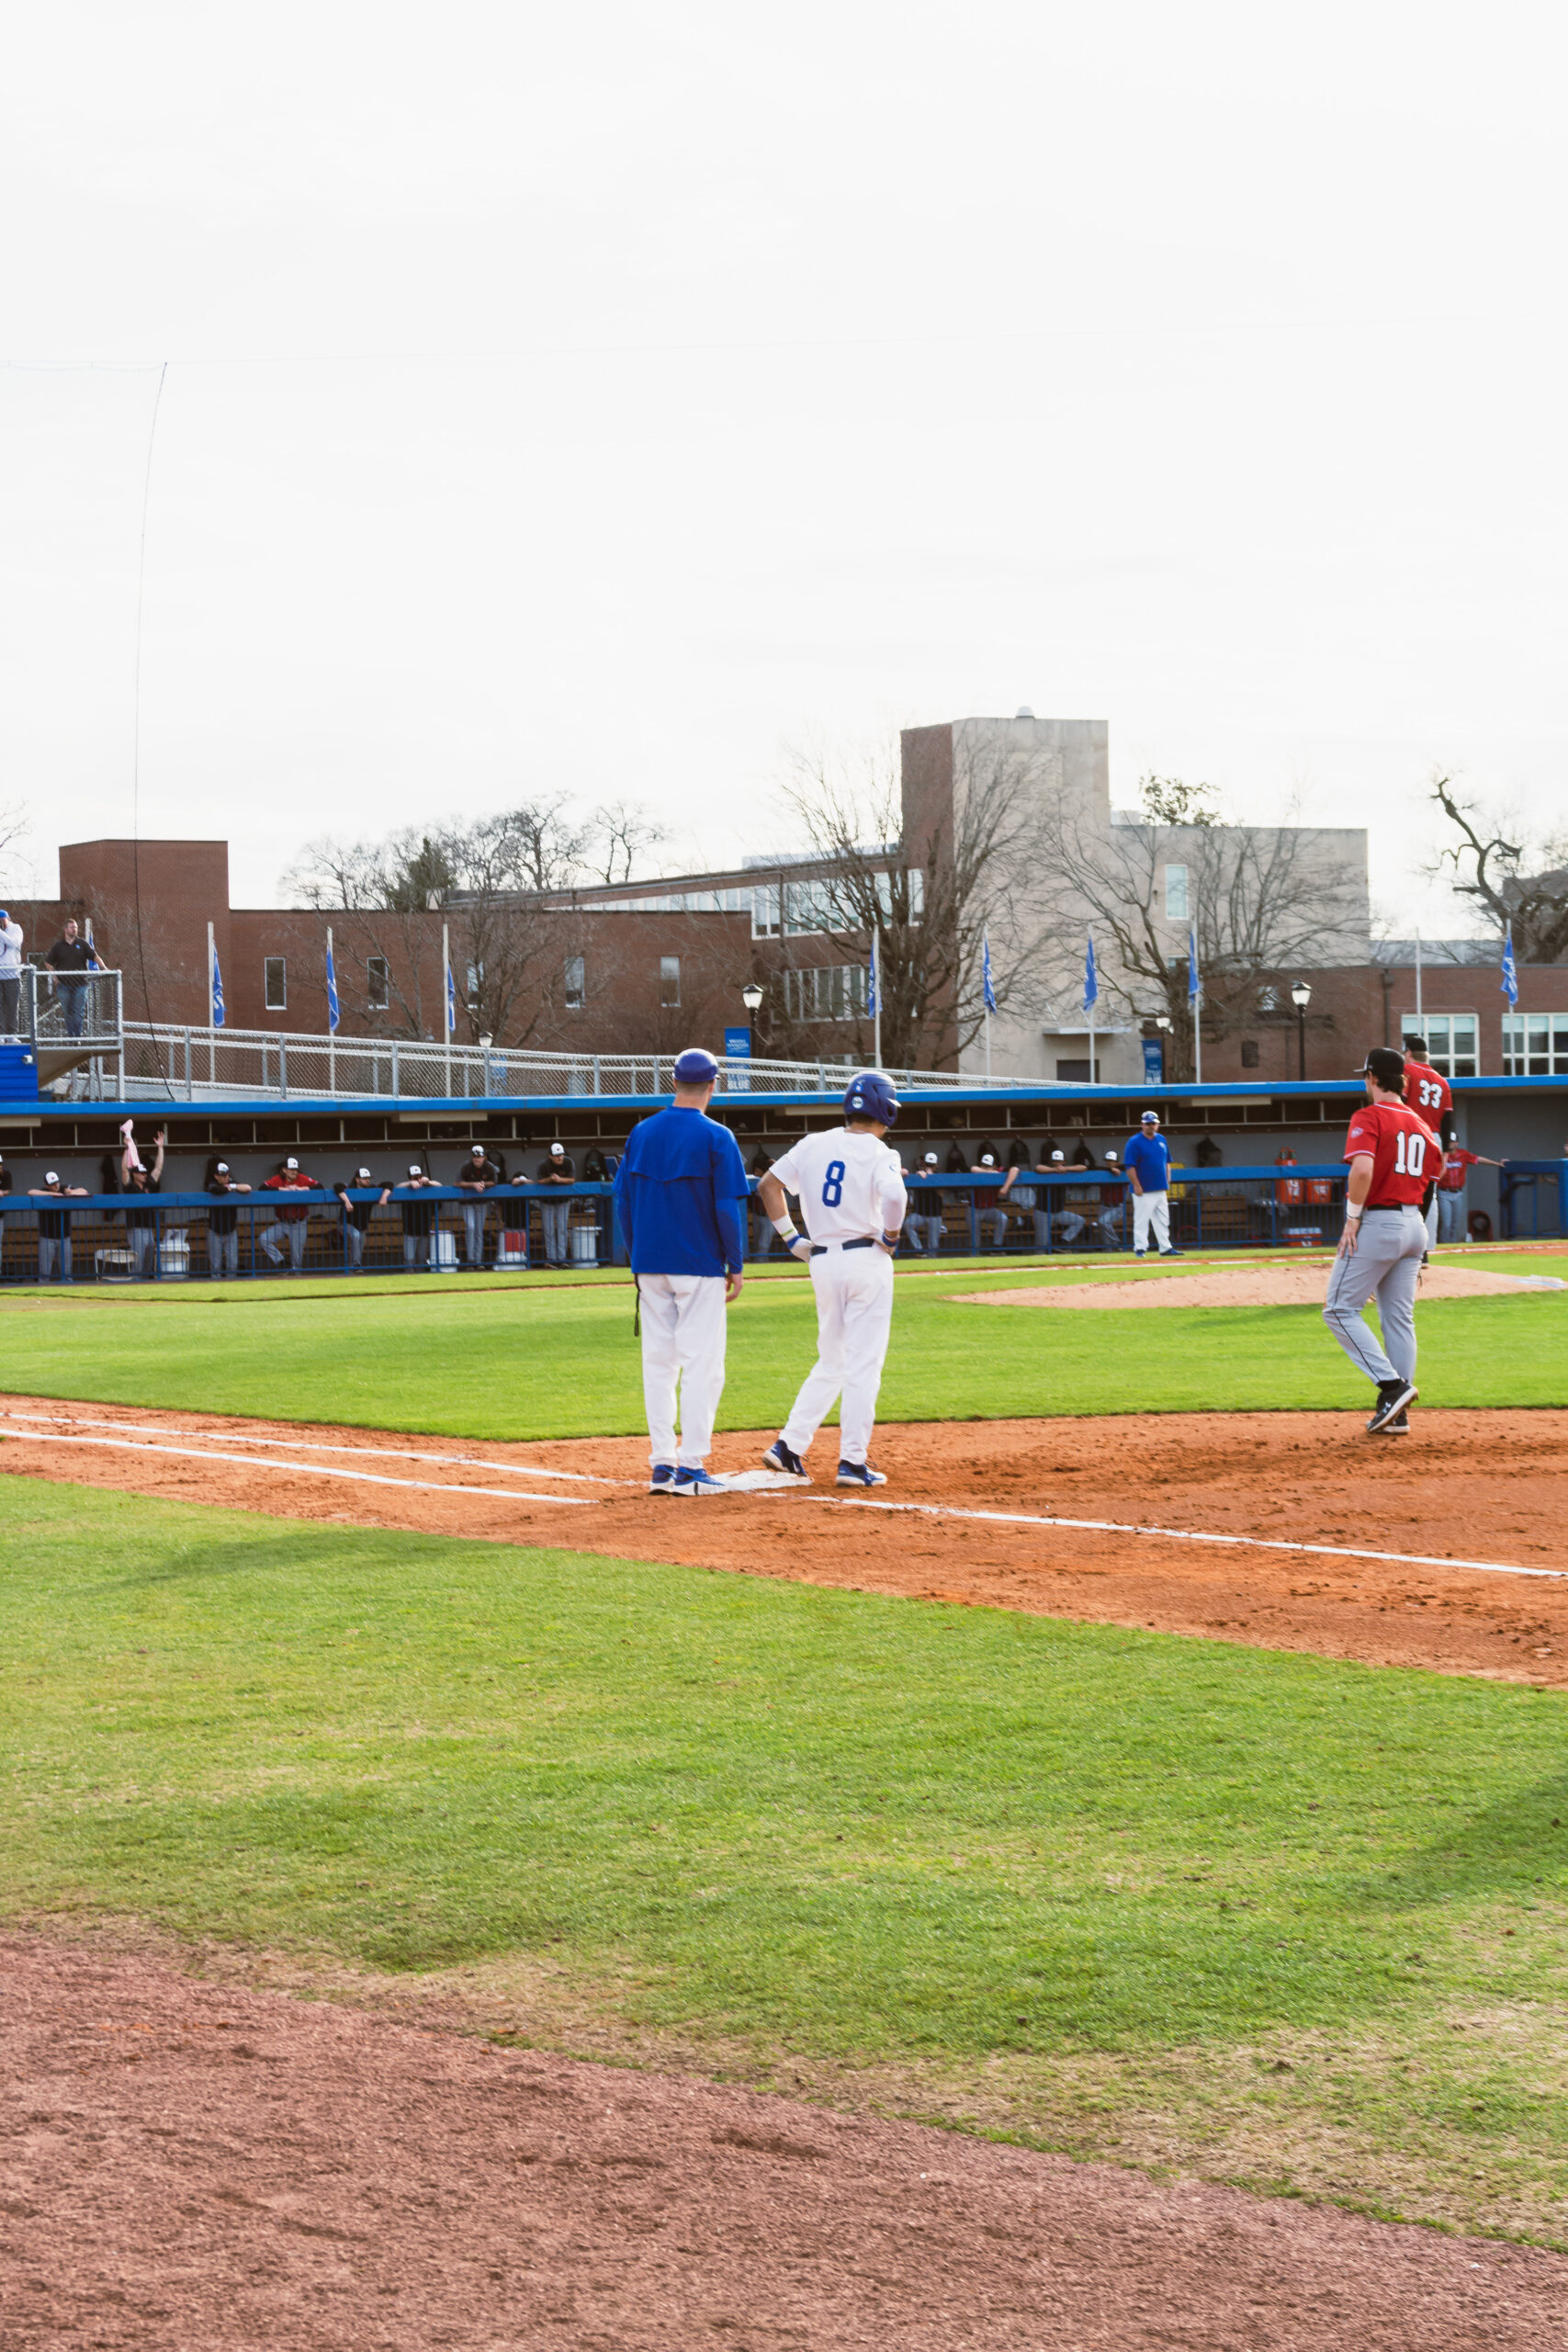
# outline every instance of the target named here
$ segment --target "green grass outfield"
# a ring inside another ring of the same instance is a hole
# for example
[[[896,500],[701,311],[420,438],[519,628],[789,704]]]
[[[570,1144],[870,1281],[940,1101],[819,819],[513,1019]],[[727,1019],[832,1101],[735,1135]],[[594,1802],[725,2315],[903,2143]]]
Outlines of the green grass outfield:
[[[535,1278],[430,1277],[348,1284],[343,1281],[14,1292],[0,1297],[8,1387],[45,1395],[506,1439],[626,1433],[642,1427],[639,1362],[626,1278],[551,1284]],[[1063,1413],[1364,1407],[1369,1393],[1310,1307],[1208,1308],[1051,1314],[954,1304],[954,1293],[976,1288],[1168,1277],[1119,1259],[1031,1267],[989,1260],[901,1275],[880,1409],[884,1419],[942,1420]],[[1568,1292],[1447,1302],[1418,1309],[1423,1400],[1430,1406],[1568,1405]],[[814,1317],[808,1277],[790,1272],[750,1280],[732,1315],[721,1427],[777,1425],[813,1355]],[[1522,1272],[1552,1272],[1559,1258],[1521,1254],[1465,1261]]]
[[[527,2031],[580,2047],[695,2063],[1065,2147],[1568,2242],[1568,1703],[1557,1694],[1106,1628],[547,1551],[285,1521],[16,1478],[0,1487],[1,1903],[11,1917],[117,1916],[373,1971],[443,1970],[492,2002],[528,1973]]]

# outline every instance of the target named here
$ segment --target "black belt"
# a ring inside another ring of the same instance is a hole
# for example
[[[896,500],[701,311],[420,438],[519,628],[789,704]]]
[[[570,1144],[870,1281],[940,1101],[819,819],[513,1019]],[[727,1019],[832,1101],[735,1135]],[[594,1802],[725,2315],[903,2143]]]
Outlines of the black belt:
[[[865,1238],[847,1241],[838,1246],[844,1251],[874,1248],[877,1244],[874,1238]],[[811,1245],[810,1255],[815,1256],[829,1253],[829,1245]]]
[[[1419,1210],[1419,1204],[1415,1203],[1403,1203],[1399,1204],[1366,1204],[1362,1214],[1399,1214],[1409,1208]]]

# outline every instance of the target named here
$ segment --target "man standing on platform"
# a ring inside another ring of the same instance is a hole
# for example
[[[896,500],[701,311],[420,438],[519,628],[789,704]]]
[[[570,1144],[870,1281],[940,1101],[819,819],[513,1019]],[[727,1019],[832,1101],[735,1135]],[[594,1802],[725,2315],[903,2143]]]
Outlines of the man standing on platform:
[[[725,1378],[726,1306],[741,1295],[750,1187],[739,1147],[728,1128],[705,1115],[718,1074],[718,1061],[705,1049],[691,1047],[676,1059],[674,1102],[632,1129],[615,1182],[615,1201],[638,1292],[646,1410],[650,1440],[650,1493],[694,1499],[726,1490],[705,1467]]]

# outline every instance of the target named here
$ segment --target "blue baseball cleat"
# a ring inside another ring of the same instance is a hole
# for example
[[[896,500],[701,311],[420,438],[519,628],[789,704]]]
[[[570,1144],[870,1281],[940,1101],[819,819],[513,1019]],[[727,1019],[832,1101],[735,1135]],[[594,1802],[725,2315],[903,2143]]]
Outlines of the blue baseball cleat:
[[[790,1449],[781,1436],[762,1455],[763,1465],[781,1474],[803,1479],[808,1478],[808,1475],[803,1459]]]
[[[675,1465],[665,1463],[660,1463],[653,1465],[650,1473],[649,1489],[651,1495],[669,1495],[672,1490],[676,1476]]]
[[[726,1493],[729,1490],[723,1481],[713,1476],[703,1467],[682,1467],[676,1469],[670,1491],[674,1497],[694,1498]]]
[[[836,1483],[840,1487],[865,1488],[878,1487],[888,1482],[885,1475],[875,1470],[868,1464],[855,1464],[840,1460],[838,1469]]]

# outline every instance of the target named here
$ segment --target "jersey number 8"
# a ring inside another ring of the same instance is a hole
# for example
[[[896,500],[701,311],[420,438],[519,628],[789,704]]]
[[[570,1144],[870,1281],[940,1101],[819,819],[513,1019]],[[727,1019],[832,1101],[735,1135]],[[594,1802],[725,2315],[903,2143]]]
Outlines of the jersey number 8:
[[[821,1196],[823,1206],[837,1207],[841,1202],[846,1164],[841,1160],[836,1159],[827,1165]]]
[[[1407,1134],[1405,1130],[1399,1130],[1396,1139],[1395,1171],[1418,1178],[1423,1174],[1425,1155],[1427,1145],[1424,1136]]]

